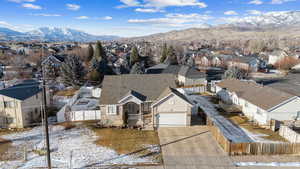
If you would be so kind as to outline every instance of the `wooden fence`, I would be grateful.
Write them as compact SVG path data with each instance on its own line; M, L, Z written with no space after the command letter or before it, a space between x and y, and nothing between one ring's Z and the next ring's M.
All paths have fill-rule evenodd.
M300 154L300 143L261 143L257 142L241 143L235 143L230 141L225 137L221 131L211 120L207 119L207 125L209 125L211 130L211 132L216 141L217 141L224 150L226 152L230 155L270 155L289 154Z

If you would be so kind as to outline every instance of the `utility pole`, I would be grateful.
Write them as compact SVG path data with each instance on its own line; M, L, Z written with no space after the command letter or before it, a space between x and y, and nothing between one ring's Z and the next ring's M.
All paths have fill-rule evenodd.
M48 121L48 114L46 110L47 101L46 88L46 84L44 70L43 64L42 66L41 64L42 68L42 78L43 82L42 83L43 87L42 85L43 93L43 106L44 120L44 124L46 139L46 143L47 157L47 161L48 169L51 169L51 164L50 147L49 138Z

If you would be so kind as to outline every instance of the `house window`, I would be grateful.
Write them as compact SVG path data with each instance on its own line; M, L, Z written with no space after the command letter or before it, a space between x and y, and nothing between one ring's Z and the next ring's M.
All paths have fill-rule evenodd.
M4 101L4 108L13 108L14 106L14 102L10 101Z
M39 97L38 98L38 93L36 96L37 101Z
M108 114L112 115L116 115L117 113L117 106L115 105L108 105Z

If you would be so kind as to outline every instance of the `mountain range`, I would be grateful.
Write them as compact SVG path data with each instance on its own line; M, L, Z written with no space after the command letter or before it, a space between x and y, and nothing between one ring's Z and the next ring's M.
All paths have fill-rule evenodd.
M213 26L205 24L205 27L191 28L184 30L173 31L165 33L154 34L149 36L131 38L127 38L124 40L135 40L158 41L172 41L176 40L181 41L188 41L208 39L229 39L248 36L250 38L254 35L270 33L275 35L296 36L300 34L300 11L285 11L281 12L267 12L257 16L235 17L225 18L227 24L222 24ZM100 40L116 40L121 38L117 36L99 36L93 35L77 30L66 28L57 28L44 27L25 33L5 28L0 28L0 41L6 41L10 40L15 41L48 41L52 42L57 41L71 41L86 42Z
M100 40L114 40L120 38L117 36L104 35L102 36L92 35L84 32L72 29L66 28L59 28L43 27L38 29L23 33L24 32L20 32L6 28L1 28L0 26L0 41L43 41L56 42L69 41L84 42L88 42Z
M237 41L241 39L256 39L267 37L275 37L280 39L284 38L293 39L300 39L300 11L287 11L285 12L270 12L266 13L256 16L238 17L234 17L228 18L228 23L219 25L195 28L191 28L183 30L170 31L170 32L154 34L147 36L137 37L131 38L127 38L121 39L127 41L142 41L163 42L170 41L168 42L179 41L183 42L200 41L213 41L217 40L228 41Z

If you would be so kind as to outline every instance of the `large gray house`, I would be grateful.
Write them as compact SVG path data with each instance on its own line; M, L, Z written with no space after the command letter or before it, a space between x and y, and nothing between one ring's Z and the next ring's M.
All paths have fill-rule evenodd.
M109 124L113 126L135 126L152 129L154 128L168 126L186 126L190 125L192 104L186 97L175 89L176 85L175 81L176 77L171 74L152 74L138 75L128 74L130 75L106 76L104 77L102 92L100 101L101 115L101 119L108 121Z

